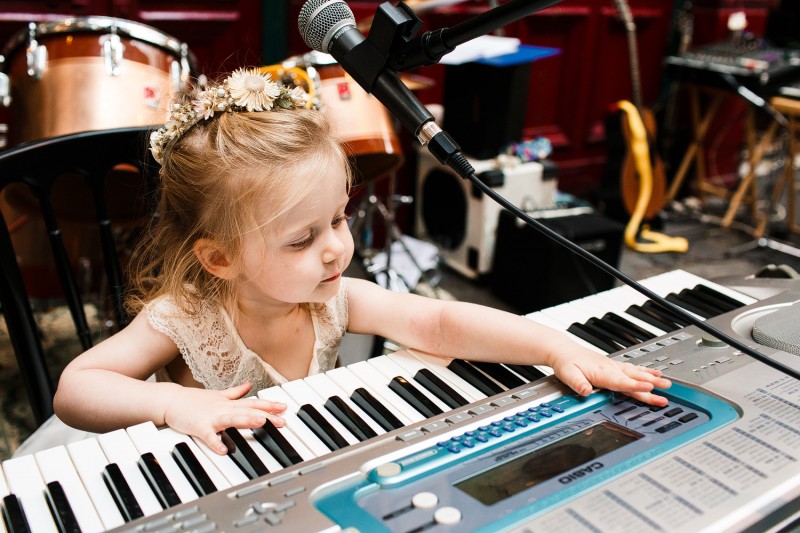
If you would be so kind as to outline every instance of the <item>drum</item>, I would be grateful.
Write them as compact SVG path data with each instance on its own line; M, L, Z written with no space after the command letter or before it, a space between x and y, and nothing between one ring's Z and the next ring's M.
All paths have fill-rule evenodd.
M166 119L168 105L174 94L185 88L195 62L186 45L150 26L116 18L98 17L69 18L29 24L28 28L15 34L3 49L0 58L0 103L9 106L8 146L22 143L70 133L133 126L161 125ZM9 186L0 194L0 210L13 229L12 238L29 294L44 299L57 297L60 289L50 281L57 279L37 201L25 187ZM63 175L55 182L53 203L68 252L84 286L98 287L102 256L93 231L87 235L86 228L94 224L95 216L89 194L78 175ZM121 165L112 171L106 188L109 216L126 227L137 228L142 222L145 182L137 170L126 165Z
M9 145L75 132L119 127L164 124L169 99L188 81L193 61L187 45L149 26L116 18L97 16L65 19L29 24L28 28L17 33L3 48L0 69L10 90Z
M403 163L402 150L389 112L376 98L362 89L330 55L317 52L311 52L302 56L290 58L278 65L263 67L262 71L272 74L273 79L286 85L302 86L311 96L310 100L324 112L353 162L357 183L382 177L395 170Z

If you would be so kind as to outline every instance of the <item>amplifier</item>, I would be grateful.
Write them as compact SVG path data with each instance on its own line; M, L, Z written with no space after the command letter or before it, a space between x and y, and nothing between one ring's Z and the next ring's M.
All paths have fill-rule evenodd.
M467 180L460 178L454 171L442 165L426 150L420 150L417 165L416 216L416 235L440 246L440 255L447 265L468 278L475 279L487 274L491 270L499 212L503 210L497 203L486 197ZM508 155L488 160L470 160L480 179L514 204L527 209L539 209L554 206L557 185L555 165L549 162L532 162L522 163Z
M489 283L493 293L522 312L530 312L573 300L612 288L614 284L614 278L531 227L519 223L512 213L502 212L499 218L495 254ZM622 247L624 225L597 214L583 214L551 219L540 219L541 223L615 267L618 265Z

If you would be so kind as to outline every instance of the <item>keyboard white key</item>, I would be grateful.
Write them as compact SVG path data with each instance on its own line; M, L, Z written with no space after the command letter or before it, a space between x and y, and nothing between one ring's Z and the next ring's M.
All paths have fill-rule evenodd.
M385 407L390 410L395 417L405 425L410 425L413 421L405 413L398 410L394 410L392 404L383 398L380 393L384 388L377 390L372 386L375 384L367 384L349 369L353 366L352 364L347 367L335 368L325 374L330 378L351 397L356 389L363 388L379 402Z
M275 386L258 392L258 396L263 399L285 403L288 407L281 415L285 422L287 427L302 442L315 458L327 454L332 451L323 443L319 439L296 415L299 405L279 386ZM303 454L298 449L298 453Z
M418 383L413 378L413 374L408 372L404 368L387 356L373 358L368 360L369 365L370 364L385 376L387 385L390 380L397 376L401 376L404 378L419 391L423 394L435 405L444 412L448 412L451 408L424 387Z
M168 427L159 430L159 435L165 444L170 450L174 449L175 445L181 442L186 443L206 473L218 490L222 490L230 487L231 485L227 478L223 475L211 460L201 450L192 438Z
M321 396L327 399L333 396L337 396L346 404L366 423L379 435L387 432L349 398L351 396L332 380L328 373L322 373L309 376L303 380Z
M139 468L137 462L140 456L124 429L114 431L98 435L97 439L100 444L109 463L116 463L122 473L145 516L149 516L163 510Z
M0 502L2 502L3 498L10 494L8 488L5 478L4 472L0 468ZM3 520L0 518L0 532L4 533L6 532L6 528Z
M72 509L81 531L87 533L105 531L104 526L73 464L66 447L59 446L36 453L35 459L43 480L45 484L56 481L61 485Z
M124 520L103 480L102 473L108 461L98 441L92 438L67 445L67 451L91 499L98 514L106 529L112 529L124 524Z
M198 448L217 468L225 477L231 486L235 486L247 482L248 478L229 456L219 454L210 448L199 438L192 437Z
M539 311L526 315L526 317L542 325L561 331L567 335L578 344L598 353L604 354L606 353L595 346L566 331L568 325L566 325L552 317L545 315L543 311Z
M370 384L369 392L375 391L373 395L386 407L394 412L399 412L403 414L405 418L414 422L420 421L426 419L421 414L414 409L387 386L388 379L366 360L351 364L347 367L363 384Z
M9 491L17 496L24 511L28 523L32 531L38 533L57 533L57 528L54 522L44 495L45 486L33 456L28 455L4 461L2 466L5 473Z
M450 360L438 357L413 350L402 350L388 355L388 357L413 374L424 368L429 370L435 375L441 379L467 400L472 402L484 399L486 396L446 367Z
M277 472L283 468L281 464L256 440L251 429L245 429L247 428L238 430L246 440L248 444L271 473Z
M171 449L167 447L159 433L159 429L151 422L145 422L125 429L140 455L147 453L152 453L158 462L176 493L183 503L197 499L197 494L178 466L171 454Z
M324 406L325 399L318 394L303 380L294 380L282 385L283 390L300 406L307 404L312 405L327 421L336 432L337 432L351 445L357 444L359 440L336 419L334 415L327 410Z

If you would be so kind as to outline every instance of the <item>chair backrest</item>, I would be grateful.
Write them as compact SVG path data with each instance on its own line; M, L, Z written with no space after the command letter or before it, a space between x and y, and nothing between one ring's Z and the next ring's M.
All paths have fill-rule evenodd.
M99 243L105 289L110 295L110 306L118 328L124 327L129 322L123 306L124 288L115 234L117 230L116 206L144 206L135 208L139 221L146 219L153 186L157 168L147 148L150 127L131 127L71 134L32 142L0 152L0 191L3 195L0 229L0 302L11 342L30 400L36 422L40 424L52 414L53 385L42 344L42 332L35 319L30 288L32 277L56 278L62 294L56 297L65 299L82 351L92 346L93 339L84 309L84 298L75 271L76 257L70 257L61 229L80 218L82 222L75 234L90 237L93 243ZM52 254L51 274L25 272L24 261L25 250L19 250L21 242L26 249L47 244ZM143 186L144 194L137 198L129 191L111 199L109 185L114 175L133 175ZM20 225L35 218L46 230L37 235L19 234ZM63 185L66 176L70 180L66 190ZM12 221L9 213L20 215Z

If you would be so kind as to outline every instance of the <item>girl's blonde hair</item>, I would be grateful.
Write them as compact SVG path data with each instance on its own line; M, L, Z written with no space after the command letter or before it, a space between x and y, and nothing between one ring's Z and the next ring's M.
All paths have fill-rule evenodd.
M351 176L346 156L322 112L315 109L276 109L260 112L225 112L196 124L165 150L160 176L160 185L157 215L133 257L129 294L126 303L129 312L136 314L147 301L168 293L185 312L192 314L200 312L203 303L216 302L230 309L235 301L234 289L230 281L213 276L204 269L193 251L194 242L202 238L212 239L224 252L227 260L237 263L241 256L243 237L246 232L262 229L269 232L271 222L290 210L318 186L323 171L332 164L341 164L349 188ZM269 205L270 213L262 212L265 205Z

